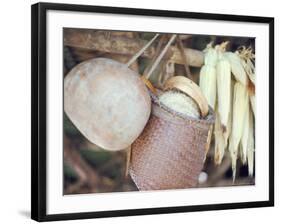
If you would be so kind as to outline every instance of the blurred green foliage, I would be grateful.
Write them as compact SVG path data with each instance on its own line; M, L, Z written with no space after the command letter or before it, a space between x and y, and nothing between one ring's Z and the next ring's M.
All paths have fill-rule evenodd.
M63 166L64 174L69 178L73 179L77 179L77 175L75 171L74 171L70 165L65 162L64 162Z
M80 152L82 156L91 166L95 167L99 167L103 165L111 159L113 155L107 151L103 150L99 151L94 151L90 149L81 149Z
M68 135L69 136L74 136L80 134L79 130L76 127L71 121L66 114L67 113L64 113L63 120L64 133Z

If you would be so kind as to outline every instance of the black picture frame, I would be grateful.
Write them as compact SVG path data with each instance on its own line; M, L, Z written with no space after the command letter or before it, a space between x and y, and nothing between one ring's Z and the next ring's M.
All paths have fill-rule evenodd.
M107 7L83 5L44 3L32 4L32 13L31 22L32 28L31 32L32 36L32 46L31 51L32 67L32 90L32 105L31 112L32 138L31 171L32 175L31 186L31 218L38 221L46 221L78 219L108 217L171 213L199 211L214 210L261 207L274 206L274 18L233 15L188 12L178 11L170 11L130 8ZM131 15L173 17L180 18L203 19L221 21L249 22L269 24L269 72L270 76L269 83L269 176L269 200L263 201L236 203L215 204L190 206L164 207L159 208L137 209L79 213L60 214L48 215L46 211L46 143L47 116L46 111L47 107L46 102L46 34L46 14L48 10L84 12L105 13Z

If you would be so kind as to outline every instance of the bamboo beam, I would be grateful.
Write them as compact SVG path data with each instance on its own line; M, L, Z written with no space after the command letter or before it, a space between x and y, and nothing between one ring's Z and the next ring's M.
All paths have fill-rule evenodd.
M147 42L147 41L135 38L125 37L121 35L113 35L109 32L103 31L99 31L84 29L78 29L64 28L64 45L76 48L103 52L108 53L124 55L129 55L131 56L137 53ZM185 54L190 66L197 67L201 67L203 63L204 57L202 52L194 49L186 48L184 50ZM177 64L183 64L184 66L184 61L182 60L181 53L177 47L171 46L168 51L165 58L169 57L168 60ZM147 49L142 55L142 57L151 58L155 55L156 48L152 46Z

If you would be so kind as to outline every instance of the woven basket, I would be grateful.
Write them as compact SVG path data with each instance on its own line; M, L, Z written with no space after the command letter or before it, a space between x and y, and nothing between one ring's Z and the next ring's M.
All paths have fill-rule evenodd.
M132 145L131 160L129 171L132 178L139 190L155 190L176 189L193 187L197 186L198 176L203 167L206 146L208 137L208 133L214 121L214 113L211 107L208 116L203 119L195 119L178 113L168 108L159 102L157 97L152 95L152 114L143 132Z

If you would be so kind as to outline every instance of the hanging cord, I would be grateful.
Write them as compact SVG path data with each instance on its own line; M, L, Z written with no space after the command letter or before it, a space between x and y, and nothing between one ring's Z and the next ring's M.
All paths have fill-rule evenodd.
M154 63L151 67L147 74L144 74L144 78L149 79L149 78L153 72L160 62L164 55L167 51L168 49L175 39L177 35L175 34L173 34L169 41L160 54L157 58Z
M177 35L173 34L169 41L155 61L151 67L147 74L141 76L141 78L145 84L152 92L156 93L156 91L155 89L148 79L161 60L171 44L172 44L175 39ZM144 47L131 58L127 64L128 67L144 52L159 35L160 34L156 34L152 40L147 43ZM125 179L128 175L130 166L131 158L131 146L127 148L127 155L125 173Z
M192 79L191 74L191 72L189 66L189 62L186 56L184 51L184 47L182 41L179 37L178 35L177 40L177 44L182 57L182 61L183 60L186 73L187 77L190 79Z
M155 52L153 56L151 61L150 61L148 66L146 66L146 68L144 70L143 74L146 74L149 70L157 58L161 51L163 47L163 46L167 40L166 35L161 35L161 37L160 37L156 47Z
M173 34L169 41L155 61L152 65L148 72L141 77L146 86L154 93L156 93L156 91L152 84L150 83L149 78L153 72L160 62L166 52L175 39L177 35L175 34ZM145 46L141 49L128 61L126 65L129 67L144 51L148 48L159 35L160 34L156 34Z
M177 35L174 34L170 39L162 51L153 63L151 67L148 72L142 75L142 77L141 77L146 86L155 94L158 92L156 90L150 81L149 80L149 79L151 75L155 69L159 64L161 60L167 51L169 47L175 39Z
M145 46L141 49L128 61L126 65L129 67L139 56L143 54L143 53L153 42L159 35L160 34L156 34Z

